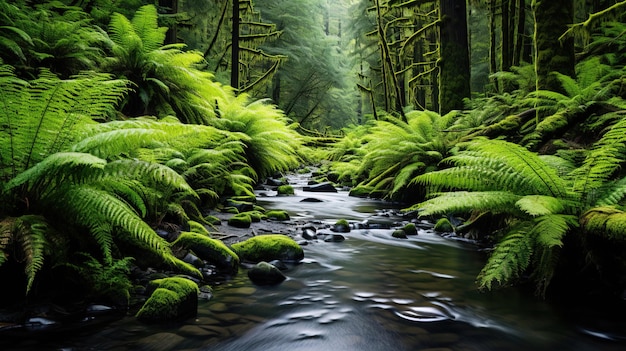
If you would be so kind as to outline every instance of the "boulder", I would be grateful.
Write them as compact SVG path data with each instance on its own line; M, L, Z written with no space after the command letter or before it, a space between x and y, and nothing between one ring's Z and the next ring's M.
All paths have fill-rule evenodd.
M331 182L323 182L323 183L307 186L303 188L303 191L314 192L337 192L337 190Z
M403 239L407 239L407 235L403 229L397 229L392 232L392 237L397 238Z
M446 218L440 218L436 223L434 227L434 231L437 232L453 232L454 228L450 221Z
M290 219L289 215L286 211L282 210L270 210L265 213L265 214L268 219L270 219L280 221L285 221Z
M182 232L177 240L172 243L173 246L192 251L196 256L213 264L219 268L227 270L230 272L236 272L239 265L239 256L221 241L201 234L188 232Z
M199 289L196 283L188 279L179 277L171 277L151 281L148 286L147 290L151 295L136 315L139 320L146 322L165 322L182 320L197 315Z
M347 220L343 219L341 219L336 222L331 229L332 231L336 232L345 233L350 232L350 226Z
M251 225L252 219L248 213L238 213L228 219L228 225L238 228L249 228Z
M266 235L261 235L253 237L241 242L231 245L232 250L238 255L240 259L252 262L270 261L274 260L289 261L301 261L304 257L304 253L300 245L288 236L280 234L270 234Z
M274 285L279 284L287 278L283 274L278 268L271 264L263 261L261 261L256 265L249 269L247 273L249 278L254 284L259 285Z
M280 195L294 195L295 193L294 188L290 185L282 185L277 187L277 194Z
M418 233L416 225L413 223L408 223L402 227L402 231L407 235L417 235Z

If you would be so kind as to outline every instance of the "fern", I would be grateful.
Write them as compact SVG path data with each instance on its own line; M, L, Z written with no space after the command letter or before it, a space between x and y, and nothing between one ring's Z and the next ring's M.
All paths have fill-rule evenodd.
M505 237L497 243L486 264L478 275L477 280L481 288L492 289L495 281L502 285L510 283L521 275L529 266L533 252L533 246L531 237L526 234L529 229L527 225L517 225L511 229Z

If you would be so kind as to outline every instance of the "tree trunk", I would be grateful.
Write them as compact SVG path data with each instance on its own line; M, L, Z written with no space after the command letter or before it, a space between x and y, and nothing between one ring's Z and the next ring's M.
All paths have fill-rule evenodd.
M537 78L536 83L536 89L544 89L561 92L562 88L559 82L551 72L558 72L573 77L575 60L574 57L574 41L572 37L559 42L559 37L568 29L568 25L572 24L574 19L574 10L573 1L569 0L532 0L532 6L535 26L534 41L535 70Z
M452 110L464 108L463 99L470 96L470 75L469 56L466 5L466 1L452 0L440 0L440 18L441 22L440 37L440 61L439 84L439 106L440 114L446 114Z
M501 64L500 66L502 71L509 71L511 66L510 34L511 30L510 23L509 0L500 0L501 22Z
M522 60L523 50L524 45L525 41L525 28L526 6L526 0L517 0L517 6L518 8L516 18L516 33L513 53L513 59L512 64L515 66L519 66Z
M239 88L239 29L240 17L239 0L233 0L232 9L232 34L231 57L231 85L235 90L236 93Z
M497 0L490 0L489 7L489 31L490 35L489 52L489 72L492 74L498 71L497 62L497 57L496 18L496 10ZM492 78L492 83L494 87L494 91L499 91L498 85L498 81L496 78Z
M178 0L159 0L158 3L159 7L166 9L166 13L172 15L176 14L178 11ZM166 33L165 44L173 44L178 42L177 33L177 24L174 22L168 29Z

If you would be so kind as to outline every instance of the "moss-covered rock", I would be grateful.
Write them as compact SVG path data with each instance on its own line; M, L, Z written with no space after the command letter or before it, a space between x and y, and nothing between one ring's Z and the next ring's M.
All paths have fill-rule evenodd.
M137 312L136 317L140 320L146 322L163 322L179 320L197 315L198 299L199 290L196 283L188 279L179 277L170 277L151 281L146 291L151 294L140 310Z
M204 235L210 237L211 235L210 233L204 225L198 222L194 221L188 221L189 229L190 232L192 232Z
M267 217L265 214L259 211L249 211L244 213L247 214L250 216L252 222L260 222L262 219L266 219Z
M252 220L249 214L247 213L240 213L235 215L228 219L228 225L239 228L249 228L251 224Z
M285 261L299 261L303 259L304 255L303 249L292 239L285 235L275 234L264 235L256 236L241 242L231 245L231 247L241 260L254 262L278 260Z
M333 225L332 230L336 232L340 232L345 233L350 232L350 227L348 221L344 219L340 219Z
M400 229L397 229L392 232L392 237L397 238L403 239L407 239L407 236L404 230Z
M354 197L365 198L369 197L369 196L373 189L373 187L369 187L361 185L358 185L350 190L349 195L350 196Z
M208 215L204 217L204 220L208 223L214 226L216 225L220 225L221 224L221 220L217 217L212 215Z
M261 261L256 265L248 270L247 274L249 278L254 284L259 285L273 285L278 284L285 280L286 278L280 270L275 266L271 264L264 261Z
M211 263L216 265L218 268L227 270L231 272L236 272L239 265L239 256L221 241L201 234L188 232L182 232L176 241L172 243L173 246L192 251L198 257Z
M265 214L269 220L270 219L280 221L285 221L290 219L289 215L286 211L282 210L270 210L265 213Z
M406 235L417 235L418 233L416 225L413 223L408 223L402 227L402 229Z
M440 218L436 223L433 229L437 232L451 232L455 231L453 226L447 218Z
M290 185L282 185L278 187L277 190L278 195L294 195L295 193L294 188Z

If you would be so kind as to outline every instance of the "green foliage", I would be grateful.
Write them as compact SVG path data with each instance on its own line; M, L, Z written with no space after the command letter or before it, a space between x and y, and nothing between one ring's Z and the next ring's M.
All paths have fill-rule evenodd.
M16 78L11 67L4 65L0 67L0 107L0 122L7 127L0 135L0 144L4 146L6 151L0 154L0 176L5 182L49 155L67 148L75 139L73 133L79 125L107 115L126 90L126 82L119 80L110 80L107 75L99 74L82 75L70 80L61 80L44 70L38 79L28 82Z
M134 83L136 90L125 99L122 111L131 116L151 115L164 116L174 114L185 123L208 124L211 119L215 118L218 110L232 99L232 94L228 89L212 80L213 75L197 69L203 61L202 53L192 51L183 51L185 44L174 44L163 46L167 27L158 27L158 15L154 5L147 5L140 8L131 20L120 14L113 14L109 27L111 52L114 57L104 66L105 70Z
M510 218L510 225L498 240L495 250L478 277L480 287L491 289L495 280L503 285L510 283L534 263L535 281L540 292L544 292L554 269L551 265L554 261L546 257L557 254L552 248L563 246L563 236L578 225L576 213L578 204L574 195L569 192L569 183L539 156L516 144L498 140L477 139L464 145L464 149L447 160L453 167L415 177L414 181L423 184L436 191L448 190L416 206L423 215L454 213L489 212ZM530 257L541 257L535 261Z
M241 135L240 139L245 146L245 156L246 162L256 173L258 177L263 178L279 172L297 168L305 158L303 145L303 137L295 131L295 125L288 125L288 120L284 114L273 105L268 104L266 100L259 100L247 104L248 96L240 95L236 100L240 103L221 106L222 117L212 122L217 128Z
M129 278L130 268L133 261L133 257L127 257L103 264L95 258L89 254L80 252L76 255L80 257L82 262L75 264L68 263L67 266L76 271L82 280L82 284L86 285L90 294L97 298L106 298L113 302L123 305L128 305L130 296L130 292L133 286Z
M412 111L406 114L407 122L391 116L387 116L372 123L366 134L357 128L356 136L351 136L349 141L344 141L336 145L336 149L330 151L332 156L343 161L334 163L331 168L340 174L340 179L347 179L347 173L353 172L352 177L360 180L358 186L367 189L371 189L370 195L378 194L390 198L400 198L404 196L403 192L410 188L412 178L419 174L435 169L440 161L449 154L456 134L444 131L455 122L456 114L452 113L442 116L430 111ZM355 138L362 135L361 140Z

